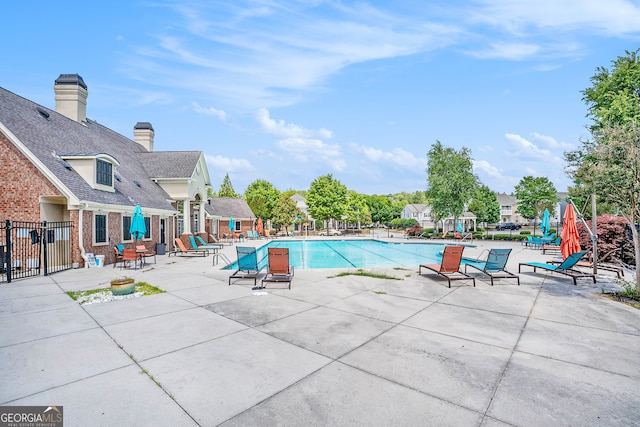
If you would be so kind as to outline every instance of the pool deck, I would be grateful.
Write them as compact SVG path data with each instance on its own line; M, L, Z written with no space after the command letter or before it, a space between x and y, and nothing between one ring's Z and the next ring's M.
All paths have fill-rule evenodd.
M401 280L335 275L345 269L297 270L291 291L273 284L263 291L252 291L252 281L227 286L229 272L212 265L212 257L158 256L158 263L136 271L104 268L70 270L53 275L20 280L0 286L0 405L63 405L65 426L214 425L355 425L548 426L552 425L613 426L640 425L640 310L603 298L600 290L613 288L613 273L601 272L597 284L581 279L576 287L568 277L527 270L520 274L520 287L512 280L501 280L492 288L487 278L474 271L476 287L460 280L451 287L433 274L418 275L417 269L372 269ZM139 298L80 306L63 292L107 287L109 280L125 274L159 287L167 293ZM518 262L546 260L553 257L512 242L476 242L464 254L473 257L490 247L513 247L508 269L518 272ZM221 253L235 261L235 246L226 246ZM257 245L265 242L248 240L242 245Z

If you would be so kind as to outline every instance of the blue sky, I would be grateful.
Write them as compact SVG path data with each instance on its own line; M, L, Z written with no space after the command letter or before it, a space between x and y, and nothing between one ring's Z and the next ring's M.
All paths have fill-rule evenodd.
M466 146L472 150L476 175L493 190L509 193L524 175L547 176L561 192L571 183L564 172L563 151L574 149L588 136L586 110L581 94L599 66L609 67L615 58L640 47L640 0L524 0L430 1L406 0L370 2L306 0L281 1L134 0L101 2L7 2L3 6L1 87L54 109L53 81L62 73L79 73L89 88L87 116L131 138L136 121L150 121L155 129L155 150L202 150L206 156L213 187L217 190L227 172L236 191L241 193L256 179L267 179L279 189L307 189L316 177L330 173L349 188L365 194L385 194L426 189L426 153L436 140L456 149Z

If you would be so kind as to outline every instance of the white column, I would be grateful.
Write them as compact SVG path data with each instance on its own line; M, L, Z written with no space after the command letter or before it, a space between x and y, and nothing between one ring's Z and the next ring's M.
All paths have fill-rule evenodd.
M199 206L199 230L197 230L201 233L205 233L205 205L202 201Z
M190 234L191 232L191 219L190 200L184 200L183 203L183 216L184 228L183 232L186 234Z

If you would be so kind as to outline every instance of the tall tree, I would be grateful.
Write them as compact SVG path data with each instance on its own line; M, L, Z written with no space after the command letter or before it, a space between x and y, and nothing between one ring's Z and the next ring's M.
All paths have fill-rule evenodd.
M227 173L224 178L219 191L218 193L218 197L234 198L238 198L239 196L234 190L228 173Z
M265 180L259 179L250 184L245 191L244 195L248 205L256 216L263 219L263 220L272 219L274 216L276 206L280 198L281 194L271 183Z
M288 226L294 223L298 216L302 216L302 212L298 209L295 201L288 196L282 195L276 204L274 216L272 220L272 224L278 229L284 226Z
M381 224L389 223L394 217L394 213L390 199L388 197L379 195L372 195L366 197L366 202L368 207L371 214L372 223Z
M341 220L346 213L347 203L347 188L337 180L333 178L332 174L317 177L311 184L307 196L307 202L310 216L318 220Z
M477 179L473 173L472 165L471 150L463 146L459 152L452 148L443 146L440 141L435 141L428 153L427 171L428 179L428 186L426 194L435 216L436 222L452 215L455 222L464 211L466 206L470 201L477 186Z
M551 212L555 212L555 206L559 199L554 185L548 178L542 177L524 176L515 187L515 195L518 204L517 211L524 217L530 220L540 217L546 208Z
M590 130L595 134L605 127L618 127L622 125L640 124L640 59L638 55L640 48L634 52L626 51L626 56L621 56L614 60L612 68L598 67L595 74L591 79L592 86L583 91L583 101L587 104L588 110L587 116L593 120Z
M583 100L587 104L588 115L593 121L590 127L594 139L581 141L582 145L579 149L564 154L569 165L568 172L581 192L597 195L597 200L608 203L625 218L631 230L633 238L636 268L636 287L640 291L640 243L635 224L640 218L640 168L640 64L639 49L634 52L625 51L626 56L620 56L613 61L611 69L600 67L596 69L596 73L591 79L592 86L583 91Z
M491 190L487 185L480 185L477 189L469 205L468 209L476 215L478 222L485 224L485 228L488 223L494 223L500 221L500 204L498 203L496 193Z
M346 219L348 222L357 224L359 229L362 223L367 224L371 222L371 215L366 200L366 196L360 194L353 190L349 190L347 193L347 200Z
M582 149L565 154L571 168L569 173L589 191L597 195L597 199L609 204L625 219L632 232L636 267L636 285L640 290L640 240L635 225L640 219L640 127L633 125L623 125L615 127L603 127L594 135L594 140L589 143L584 143Z

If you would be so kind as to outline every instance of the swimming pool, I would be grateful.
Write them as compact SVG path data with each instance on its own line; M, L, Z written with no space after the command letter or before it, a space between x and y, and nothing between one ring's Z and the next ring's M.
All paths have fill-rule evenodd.
M442 258L440 253L446 245L427 243L396 243L373 240L273 240L257 249L258 259L261 265L267 265L267 247L285 247L289 248L290 263L297 269L348 268L391 267L413 267L426 263L440 263ZM237 269L237 261L225 267L225 269Z

